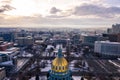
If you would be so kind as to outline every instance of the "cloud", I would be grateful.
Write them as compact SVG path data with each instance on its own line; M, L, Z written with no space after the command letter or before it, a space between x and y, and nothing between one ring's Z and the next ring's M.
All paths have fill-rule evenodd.
M52 15L46 17L55 18L61 18L71 16L73 15L77 17L78 16L83 17L87 16L85 17L101 18L118 18L120 14L120 7L115 7L113 6L109 7L97 4L95 5L96 4L91 4L85 3L79 6L75 6L75 7L68 10L57 9L56 7L52 7L50 11L51 14L52 12ZM101 1L99 0L92 0L95 1ZM57 14L55 13L60 12Z
M13 9L16 9L10 5L12 0L2 0L1 2L0 0L1 5L0 6L0 13L4 13L5 11L9 11Z
M49 16L45 16L48 18L63 18L67 16L54 15L51 15Z
M3 4L7 4L11 3L12 0L1 0L2 5Z
M104 0L102 0L89 0L92 2L100 2Z
M104 27L108 26L106 27L110 26L109 27L114 23L119 23L120 19L110 19L96 18L97 19L93 18L92 19L90 18L63 18L65 17L61 18L55 18L57 17L53 18L47 17L43 17L40 15L39 14L34 16L35 17L29 16L12 16L4 14L0 14L0 27L5 27L3 26L7 27L11 26L9 27L44 27L42 26L47 27L63 27L61 26L66 27L76 27L80 28L89 27Z
M9 5L4 5L0 7L0 13L4 13L2 12L8 11L14 9L16 9Z
M120 7L106 7L98 5L89 4L85 4L80 6L75 7L73 11L73 15L80 16L93 15L98 17L111 18L115 17L116 15L120 15Z
M61 11L62 10L55 8L57 7L52 7L50 11L51 14L56 14L56 13Z
M119 23L120 19L120 18L117 18L116 15L119 17L120 13L120 7L115 7L109 6L109 7L105 5L104 6L97 3L98 2L102 1L100 0L90 0L93 1L90 3L87 2L86 4L84 3L67 6L68 7L64 8L55 5L51 5L48 9L44 10L49 12L45 15L42 15L39 11L34 13L38 14L40 15L31 15L23 16L21 15L17 16L4 13L6 11L8 11L14 9L11 4L9 0L4 1L4 5L2 2L2 5L0 7L0 26L4 25L5 26L9 26L9 25L17 27L15 26L19 26L18 25L27 27L26 26L30 27L33 26L33 27L36 26L46 25L51 26L68 26L72 27L76 26L81 27L86 27L109 26L109 28L112 24L113 23ZM16 6L12 5L15 7L16 7L16 12L18 9ZM29 10L24 10L27 11L29 14ZM94 3L95 4L91 3L94 2L96 2L96 4ZM87 1L89 0L84 0ZM22 9L21 7L20 10ZM42 13L44 14L45 12ZM51 7L53 8L50 8ZM113 18L114 17L116 18Z

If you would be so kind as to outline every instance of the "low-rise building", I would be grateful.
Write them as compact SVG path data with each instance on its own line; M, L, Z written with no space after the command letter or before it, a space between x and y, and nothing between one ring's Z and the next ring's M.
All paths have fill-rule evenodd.
M101 55L115 56L118 57L120 56L120 43L116 42L102 41L96 41L95 43L94 52L99 53Z
M80 42L80 35L79 35L75 34L77 35L72 36L71 41L73 44L78 45Z
M4 67L2 68L0 68L0 80L3 80L6 76L6 72Z
M14 43L13 45L13 42L2 42L0 45L0 51L4 51L9 48L12 47L13 47Z
M33 45L34 41L33 37L29 36L25 37L19 37L16 39L16 43L18 43L18 46L26 46Z
M94 35L90 36L92 35L86 35L82 36L81 40L82 38L82 45L84 46L88 46L92 48L93 46L94 48L94 44L96 40L97 42L98 37Z

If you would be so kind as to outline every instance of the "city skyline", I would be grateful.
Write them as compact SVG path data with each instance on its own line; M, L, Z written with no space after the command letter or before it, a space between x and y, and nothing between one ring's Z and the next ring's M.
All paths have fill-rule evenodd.
M118 0L79 0L57 0L0 0L0 27L21 27L19 26L28 27L40 27L44 26L49 27L49 26L56 27L69 27L74 28L72 27L79 28L90 28L111 27L111 25L115 23L119 23L120 19L119 20L120 14L120 1Z

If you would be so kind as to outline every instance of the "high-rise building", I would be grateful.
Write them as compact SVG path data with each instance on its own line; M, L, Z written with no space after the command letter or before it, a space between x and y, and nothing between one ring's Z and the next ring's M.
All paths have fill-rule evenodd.
M112 28L108 28L107 31L108 34L112 34Z
M63 57L62 53L62 49L59 49L58 52L58 56L53 60L51 69L48 73L48 77L47 75L48 79L46 80L72 80L72 76L71 72L68 67L68 63L66 59Z
M120 33L120 24L115 24L117 25L112 25L112 31L115 35L116 34Z

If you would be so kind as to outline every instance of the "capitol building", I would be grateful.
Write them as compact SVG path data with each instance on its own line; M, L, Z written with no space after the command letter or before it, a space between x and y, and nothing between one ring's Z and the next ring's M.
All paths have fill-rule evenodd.
M50 69L47 76L47 80L73 80L72 77L72 73L69 69L68 65L69 65L67 61L64 57L62 53L62 49L60 47L58 50L58 54L56 58L52 61L51 70Z

